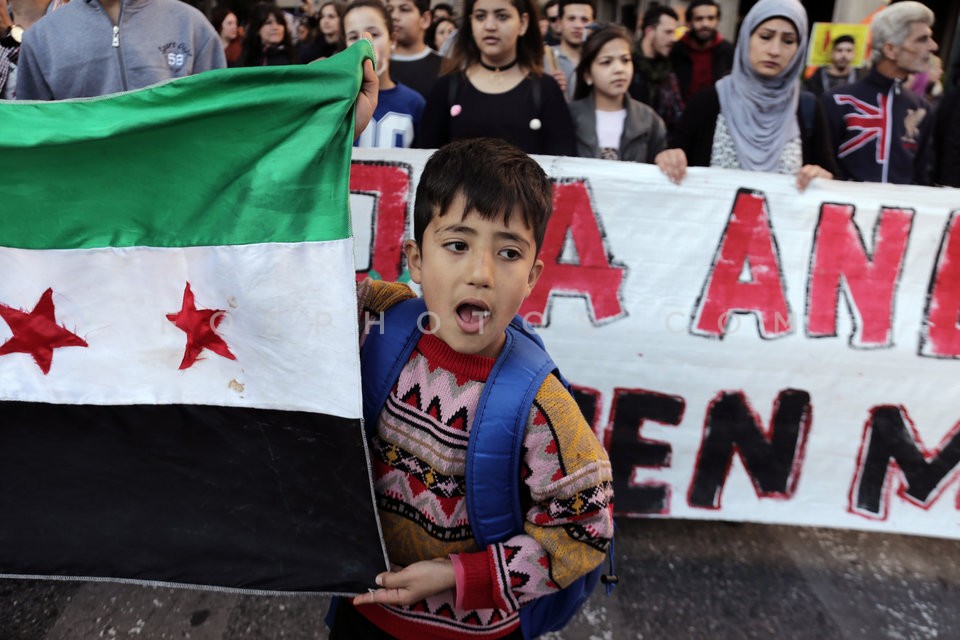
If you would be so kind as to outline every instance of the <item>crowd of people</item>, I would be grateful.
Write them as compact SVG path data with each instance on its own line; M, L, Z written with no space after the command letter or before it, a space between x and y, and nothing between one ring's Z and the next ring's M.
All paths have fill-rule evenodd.
M735 43L717 32L722 10L716 0L690 0L682 18L672 7L656 4L639 18L633 33L620 25L598 23L593 0L549 0L541 7L532 0L465 0L461 17L450 4L418 0L382 0L383 13L370 3L305 0L297 11L281 10L275 3L256 3L246 16L220 5L207 21L198 11L175 0L0 0L0 97L43 100L102 95L222 66L257 66L305 63L334 55L361 35L345 18L351 13L375 36L381 99L371 127L356 141L359 146L437 148L452 140L484 135L503 138L527 152L656 163L671 180L681 181L688 166L714 166L794 174L801 189L815 177L911 184L960 186L960 122L954 89L944 91L943 68L932 34L933 12L917 1L896 2L875 14L870 26L873 53L867 65L853 67L857 42L847 34L831 41L831 63L804 75L809 29L805 10L797 0L762 0L744 17ZM106 63L120 55L121 65Z

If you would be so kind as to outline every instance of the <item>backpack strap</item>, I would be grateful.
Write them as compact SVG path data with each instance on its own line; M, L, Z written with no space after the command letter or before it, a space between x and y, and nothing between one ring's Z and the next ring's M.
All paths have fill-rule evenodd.
M521 505L519 486L520 457L530 409L536 395L547 376L555 370L556 366L545 351L539 337L524 330L521 319L517 316L507 328L505 344L492 369L480 397L468 444L466 467L466 495L468 515L477 543L482 548L523 531L524 518Z
M403 367L407 362L421 336L420 321L427 308L420 297L406 300L395 305L383 313L379 324L374 324L367 335L360 353L362 372L363 414L366 432L369 436L375 431L377 419Z

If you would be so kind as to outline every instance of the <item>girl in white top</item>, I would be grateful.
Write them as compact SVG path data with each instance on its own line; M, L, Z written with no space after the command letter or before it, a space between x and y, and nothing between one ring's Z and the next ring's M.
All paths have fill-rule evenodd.
M573 103L570 108L576 131L578 156L652 163L657 154L666 147L667 135L665 124L652 108L633 99L627 94L633 73L630 35L622 26L612 25L593 32L584 43L576 73L577 77Z

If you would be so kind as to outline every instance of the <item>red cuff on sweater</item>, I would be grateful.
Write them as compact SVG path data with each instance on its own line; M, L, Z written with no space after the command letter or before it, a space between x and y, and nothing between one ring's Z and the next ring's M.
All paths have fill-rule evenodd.
M494 583L491 572L490 562L486 550L481 552L453 554L449 556L454 566L456 578L456 607L461 610L488 609L497 607L493 592Z

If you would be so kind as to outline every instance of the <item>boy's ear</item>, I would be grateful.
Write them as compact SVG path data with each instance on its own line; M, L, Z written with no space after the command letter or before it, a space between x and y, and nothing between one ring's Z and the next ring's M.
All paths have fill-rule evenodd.
M421 284L422 278L422 256L419 248L415 240L409 239L404 241L403 249L411 276L411 280L417 284Z
M432 11L428 10L421 14L420 19L420 25L425 32L431 26L432 22Z
M533 265L528 276L527 290L525 297L529 296L532 292L542 273L544 266L544 262L538 258Z

